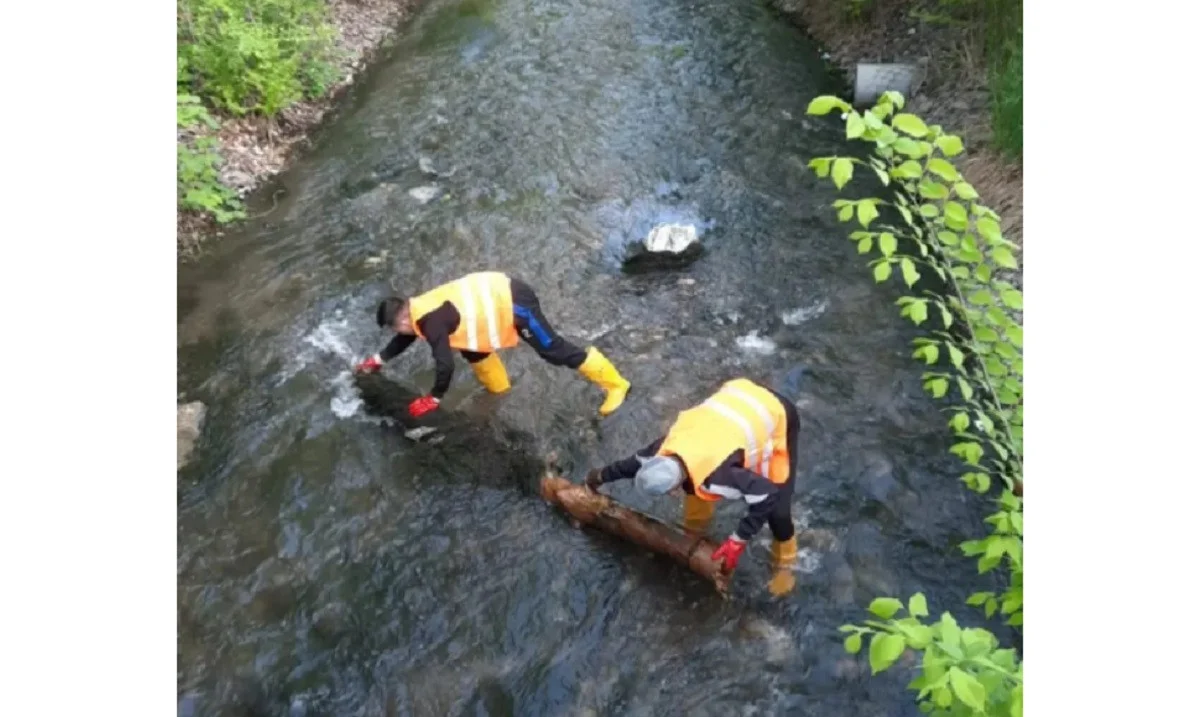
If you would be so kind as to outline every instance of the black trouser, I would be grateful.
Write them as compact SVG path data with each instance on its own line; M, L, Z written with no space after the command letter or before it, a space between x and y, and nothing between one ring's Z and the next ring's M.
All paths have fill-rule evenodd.
M799 427L798 414L793 403L775 391L770 391L783 405L786 417L787 450L790 461L787 480L780 488L775 506L767 521L775 541L781 542L791 539L795 532L791 511L796 475L797 448Z
M536 351L541 358L552 365L578 369L586 359L586 351L569 342L555 331L542 312L538 298L531 287L519 279L511 278L511 286L515 327L522 339ZM462 350L461 355L471 364L485 359L489 354Z

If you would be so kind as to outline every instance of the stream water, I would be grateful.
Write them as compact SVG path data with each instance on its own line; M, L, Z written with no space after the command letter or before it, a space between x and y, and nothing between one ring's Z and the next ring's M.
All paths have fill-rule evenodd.
M876 678L842 650L838 625L860 618L872 597L925 592L935 616L985 586L955 544L981 532L982 505L960 486L939 407L923 395L908 328L828 209L834 193L803 168L807 158L843 148L838 126L803 116L811 97L835 89L810 40L766 8L746 0L430 0L319 137L314 148L279 179L279 204L179 270L179 391L209 404L208 422L192 462L178 477L178 682L180 715L805 715L839 717L916 714L904 666ZM413 293L480 268L505 271L531 282L560 332L600 347L635 385L622 409L602 422L595 414L601 394L573 372L544 364L524 345L504 354L514 387L506 397L486 396L462 361L445 406L531 437L526 452L560 451L578 481L587 467L621 457L658 436L676 414L738 374L773 385L795 398L802 420L795 514L803 547L794 593L774 600L764 590L769 531L746 553L727 604L690 574L607 536L577 529L527 489L534 476L513 476L512 486L472 481L468 461L422 461L425 448L365 413L350 380L349 366L387 341L370 314L390 288ZM618 270L622 247L664 220L696 223L709 252L686 270L627 277ZM429 350L419 343L385 369L390 378L418 388L432 385ZM670 520L680 517L675 500L651 500L619 484L616 498ZM711 529L716 538L730 532L745 508L725 504ZM429 185L437 194L425 204L409 191Z

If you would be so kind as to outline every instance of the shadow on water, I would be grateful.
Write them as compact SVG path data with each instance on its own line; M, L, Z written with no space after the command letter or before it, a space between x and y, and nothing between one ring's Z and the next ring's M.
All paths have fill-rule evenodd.
M181 715L789 714L837 717L915 714L903 669L868 680L862 661L844 655L836 626L857 618L872 597L924 591L934 612L961 608L967 594L990 586L957 551L956 542L980 534L981 501L961 489L939 408L924 395L908 343L914 334L895 314L893 290L876 286L829 209L832 192L803 168L807 157L838 151L843 141L836 124L804 117L804 108L831 80L806 38L756 3L719 0L497 0L472 4L430 0L308 154L278 180L287 190L276 211L225 239L179 273L179 385L186 398L209 404L208 422L191 464L178 475L178 684ZM653 441L676 414L738 374L777 386L796 402L803 424L794 515L802 538L797 590L782 601L765 596L767 532L747 551L727 605L691 575L605 535L577 529L528 489L547 451L559 450L573 477ZM483 267L509 272L536 286L550 321L568 337L600 347L635 385L619 412L598 421L599 391L571 371L546 365L524 346L503 353L514 388L504 396L487 396L462 361L444 405L442 441L409 440L399 406L434 380L428 348L415 346L364 389L349 367L387 340L371 320L375 301L391 291L413 292ZM705 256L678 271L626 276L614 257L655 222L681 218L700 226ZM667 520L679 520L680 505L617 485L614 498ZM710 534L731 532L743 508L721 506ZM409 192L433 186L428 203Z

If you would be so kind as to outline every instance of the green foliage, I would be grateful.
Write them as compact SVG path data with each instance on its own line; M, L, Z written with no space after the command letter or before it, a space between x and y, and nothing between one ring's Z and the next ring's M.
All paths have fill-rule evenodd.
M914 341L914 356L930 368L923 376L923 387L936 399L950 399L948 425L956 440L949 450L967 465L961 481L970 489L984 494L999 486L998 510L986 519L991 535L961 544L965 555L976 559L980 575L1004 565L1011 579L1004 593L977 592L967 601L990 617L999 611L1010 626L1023 624L1023 501L1012 492L1023 476L1023 328L1013 314L1024 306L1022 292L1001 277L1001 271L1018 267L1011 244L1002 235L999 216L978 201L979 196L951 161L963 151L962 139L903 111L904 97L889 91L868 111L861 114L837 97L823 96L812 100L807 113L821 116L835 110L843 113L847 138L869 143L874 148L869 158L815 157L809 164L819 177L829 177L839 190L851 181L861 165L883 185L889 198L839 199L832 204L841 222L856 220L858 227L848 235L862 255L876 248L879 256L870 262L877 283L898 275L911 292L897 300L901 315L929 330ZM923 710L946 715L982 714L1008 717L1020 714L1020 667L1012 651L997 650L992 633L959 629L948 612L936 626L923 626L917 619L927 612L924 596L914 596L909 605L910 618L896 619L903 606L894 598L876 598L867 610L883 621L847 629L860 638L845 646L861 648L862 635L874 629L869 654L873 673L887 669L901 654L897 634L909 648L925 651L924 672L914 683ZM987 656L1005 654L999 663Z
M238 116L253 113L271 116L300 99L322 95L337 76L333 57L334 32L324 0L177 0L177 125L180 130L177 148L177 185L179 208L209 214L221 224L245 217L243 205L236 192L220 183L219 167L222 162L213 133L218 124L206 107Z
M1020 157L1023 146L1023 33L1022 2L1018 0L986 0L986 51L988 63L989 93L994 145L1011 157Z
M178 0L178 59L180 80L188 90L214 107L238 115L254 112L271 116L295 101L323 93L335 76L332 55L333 28L328 21L328 9L323 0Z
M177 126L182 136L177 145L177 191L180 208L211 214L220 223L227 223L245 216L243 206L236 192L221 184L218 171L221 159L216 149L216 139L203 133L217 129L218 125L202 104L199 98L193 95L177 94Z
M880 615L873 607L886 600L888 616L869 620L860 625L844 625L839 630L847 635L843 643L848 653L857 654L869 638L868 660L873 675L888 670L909 650L920 655L921 673L907 687L917 693L917 701L922 712L939 717L966 717L970 715L985 715L989 717L1021 717L1023 712L1023 665L1012 648L1000 648L998 640L990 631L980 628L962 628L950 613L944 611L937 622L923 620L928 614L925 597L917 592L908 601L908 616L898 617L904 610L901 602L893 597L875 600L871 612Z
M844 17L850 21L859 22L865 19L874 8L875 0L845 0L843 11Z

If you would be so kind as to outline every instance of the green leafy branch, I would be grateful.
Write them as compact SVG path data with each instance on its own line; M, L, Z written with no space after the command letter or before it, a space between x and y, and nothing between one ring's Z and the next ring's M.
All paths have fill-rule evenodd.
M918 592L909 598L906 617L896 617L905 610L900 600L889 597L876 598L867 610L878 619L868 619L861 625L846 625L839 630L847 634L843 647L851 654L859 654L865 640L869 639L868 659L873 676L888 669L909 649L922 653L921 674L908 684L908 689L917 692L917 702L922 712L937 717L964 717L968 715L992 715L1008 717L1023 717L1023 667L1014 649L1000 647L997 639L990 631L980 628L962 628L950 613L944 612L936 623L923 621L929 614L925 596Z
M871 169L891 198L837 199L833 205L841 222L856 220L862 228L849 234L862 255L877 249L879 257L870 262L876 282L888 281L897 267L906 286L916 292L923 277L936 276L942 286L899 298L900 314L921 326L937 315L941 325L914 341L914 355L932 368L922 376L925 390L939 399L958 389L949 425L958 441L949 449L971 467L962 480L975 491L987 492L997 477L1003 482L1007 498L1021 502L1011 492L1023 475L1023 329L1013 314L1024 306L1021 291L1000 276L1002 271L1017 268L1012 244L1002 237L998 215L978 201L978 194L949 160L964 151L961 138L925 124L918 116L901 112L905 99L899 93L887 92L870 111L859 113L838 97L822 96L810 102L808 114L823 115L837 109L843 112L847 138L873 144L870 158L818 157L809 163L819 177L829 177L839 190L851 182L857 165ZM882 219L880 208L889 208L898 221ZM988 557L980 566L985 572L995 567Z
M1006 564L1010 580L1004 592L976 592L966 601L990 618L999 610L1009 625L1023 625L1023 422L1022 294L1004 275L1018 267L1013 244L1002 237L999 215L979 202L979 196L950 160L963 152L962 139L903 111L904 97L889 91L871 109L860 113L838 97L824 96L812 100L807 113L822 116L836 109L842 113L847 139L870 143L872 151L866 159L836 156L812 158L809 167L840 190L853 180L857 166L876 176L886 196L836 200L833 204L840 222L857 221L859 228L849 234L860 255L877 254L869 263L876 282L886 282L897 272L910 293L897 300L901 315L929 331L914 341L914 356L930 368L922 377L924 389L935 398L951 400L948 425L956 439L949 450L966 464L962 482L980 494L999 484L998 510L984 520L992 531L983 539L966 541L960 546L966 556L976 558L980 575ZM873 673L886 669L907 649L923 651L922 674L912 683L923 711L946 715L986 714L1019 717L1021 709L1021 668L1013 651L998 649L994 635L980 628L961 629L948 612L933 626L918 620L927 614L923 595L910 600L908 618L892 619L902 606L895 598L878 598L869 609L882 620L844 627L847 652L858 653L866 635L871 635L870 660Z

